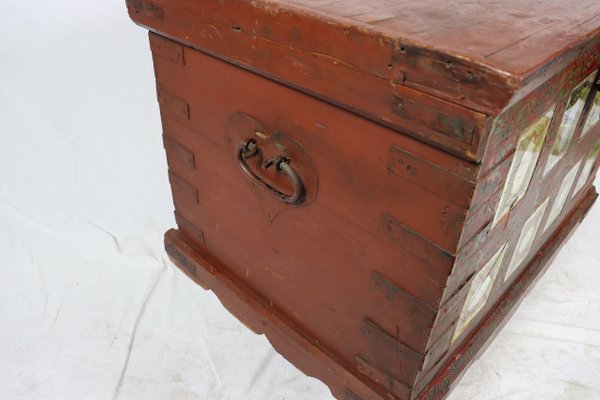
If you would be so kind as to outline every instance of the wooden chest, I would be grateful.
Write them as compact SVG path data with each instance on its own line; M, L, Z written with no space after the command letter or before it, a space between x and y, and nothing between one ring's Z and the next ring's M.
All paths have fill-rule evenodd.
M227 308L256 333L264 333L278 351L306 373L324 381L337 399L441 399L495 334L598 197L591 183L597 170L600 147L600 96L597 74L600 66L600 1L516 0L501 2L420 1L190 0L127 0L130 17L149 30L178 230L167 231L164 244L172 260L198 284L215 292Z

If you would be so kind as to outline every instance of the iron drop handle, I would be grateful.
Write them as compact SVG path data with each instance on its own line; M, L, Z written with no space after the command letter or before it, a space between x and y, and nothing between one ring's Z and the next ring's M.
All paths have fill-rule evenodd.
M261 169L266 170L272 166L278 171L283 171L292 183L293 189L293 193L289 195L273 187L262 179L255 173L251 169L246 161L247 160L261 155L261 151L255 139L249 138L238 145L236 152L238 161L243 171L260 187L267 191L272 195L285 203L297 205L302 203L304 199L305 189L303 182L298 174L291 165L291 161L287 156L279 155L269 159L261 163Z

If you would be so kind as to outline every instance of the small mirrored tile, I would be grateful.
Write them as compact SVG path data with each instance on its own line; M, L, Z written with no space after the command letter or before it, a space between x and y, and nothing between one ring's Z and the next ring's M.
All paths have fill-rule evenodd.
M574 135L588 96L593 87L595 72L591 74L578 85L572 91L564 112L563 117L547 161L546 166L544 171L544 175L548 173L564 156L567 152Z
M583 168L580 174L573 192L573 196L576 196L585 185L588 180L589 179L596 161L600 152L600 140L596 142L585 160Z
M586 121L582 129L581 138L585 137L591 130L593 128L600 122L600 91L596 91L590 110L586 118ZM598 81L597 84L600 84Z
M503 280L505 281L510 277L517 268L526 258L529 253L537 235L538 229L549 199L547 197L544 202L539 206L527 220L524 225L516 246L508 269Z
M544 113L544 115L526 129L520 136L507 178L495 216L493 226L524 196L528 188L536 166L543 144L555 110L555 105Z
M470 323L479 312L484 307L488 300L503 260L507 245L505 243L488 261L484 266L473 278L458 322L454 334L452 342L463 333Z
M576 176L580 166L581 162L580 161L569 169L567 173L563 178L560 185L556 191L544 230L545 231L553 224L560 214L566 202L567 198Z

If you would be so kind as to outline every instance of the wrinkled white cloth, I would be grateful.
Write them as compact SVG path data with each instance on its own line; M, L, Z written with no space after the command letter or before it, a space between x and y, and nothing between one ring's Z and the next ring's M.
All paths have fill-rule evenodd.
M323 383L305 376L274 352L264 337L252 334L223 308L213 294L197 287L168 261L162 246L162 233L174 224L147 33L128 19L124 0L5 1L0 2L0 301L0 399L78 399L324 400L333 398ZM490 349L465 375L450 400L600 399L600 206L596 206Z

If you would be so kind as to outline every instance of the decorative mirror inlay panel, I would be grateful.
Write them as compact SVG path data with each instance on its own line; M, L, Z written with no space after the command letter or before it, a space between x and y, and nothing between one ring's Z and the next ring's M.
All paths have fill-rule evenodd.
M572 91L568 102L552 148L544 171L544 175L548 173L560 160L567 152L573 137L588 96L592 88L596 72L591 74Z
M505 243L492 257L478 273L474 276L461 313L452 341L461 335L473 319L485 305L490 295L503 260L507 245Z
M537 120L532 124L521 134L516 147L515 153L495 216L493 226L525 195L532 177L549 127L555 110L555 105L548 110Z
M542 204L541 204L527 220L524 225L519 238L512 257L511 262L504 278L504 282L510 277L520 264L524 261L531 250L532 245L537 235L538 229L546 207L548 202L548 197Z
M571 167L562 180L556 192L548 217L544 230L545 231L553 224L560 214L565 204L580 166L581 161Z
M573 192L573 196L576 196L583 187L590 177L594 166L600 152L600 140L594 144L591 150L586 159L582 170L576 184L575 188Z
M581 138L585 137L590 131L600 120L600 91L596 91L593 101L581 134L580 137ZM600 80L596 82L596 85L600 85Z

